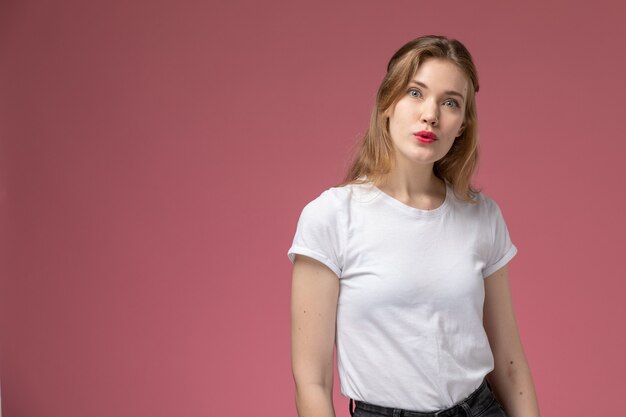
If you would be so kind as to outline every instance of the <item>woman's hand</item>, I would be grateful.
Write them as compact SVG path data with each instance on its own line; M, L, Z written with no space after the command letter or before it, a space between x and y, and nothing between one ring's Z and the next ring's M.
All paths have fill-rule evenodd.
M540 415L532 376L523 349L516 322L508 278L508 269L506 265L485 278L485 294L483 322L494 357L495 366L493 371L488 375L488 379L494 390L494 394L505 410L509 417L539 417Z
M335 341L336 321L336 314L339 291L339 279L335 273L322 263L307 256L296 255L293 268L291 302L292 368L296 389L296 405L299 417L335 417L332 399L334 368L333 353Z

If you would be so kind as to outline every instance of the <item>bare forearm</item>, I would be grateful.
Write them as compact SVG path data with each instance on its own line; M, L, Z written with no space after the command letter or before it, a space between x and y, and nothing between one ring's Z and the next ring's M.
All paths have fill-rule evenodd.
M307 384L302 386L296 386L296 404L298 415L300 417L335 417L335 414L332 399L332 387L328 388L317 384Z
M538 402L530 369L526 361L517 361L520 363L507 364L507 368L499 372L498 367L488 376L489 381L493 388L494 393L499 402L503 405L508 417L540 417Z

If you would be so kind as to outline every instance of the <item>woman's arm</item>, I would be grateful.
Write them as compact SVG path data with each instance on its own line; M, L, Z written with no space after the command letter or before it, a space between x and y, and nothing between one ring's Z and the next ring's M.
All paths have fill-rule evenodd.
M495 396L502 405L509 417L539 417L540 415L532 375L521 342L514 312L508 278L508 269L506 265L485 278L485 297L483 322L494 357L495 364L494 369L487 377L494 391Z
M301 255L296 255L293 268L291 305L292 367L296 390L296 406L299 417L335 417L332 396L334 369L333 354L336 326L336 313L339 290L339 278L328 267L314 259Z

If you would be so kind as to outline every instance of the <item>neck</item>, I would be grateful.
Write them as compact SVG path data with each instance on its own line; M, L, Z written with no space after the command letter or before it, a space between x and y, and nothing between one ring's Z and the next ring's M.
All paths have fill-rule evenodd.
M435 176L433 169L433 164L412 164L409 168L394 166L388 174L380 181L379 188L383 189L388 193L402 200L409 201L416 201L425 198L438 198L445 195L445 182Z

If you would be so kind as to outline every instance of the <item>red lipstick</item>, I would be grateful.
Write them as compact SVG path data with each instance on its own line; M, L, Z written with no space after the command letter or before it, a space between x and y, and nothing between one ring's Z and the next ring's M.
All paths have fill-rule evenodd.
M437 140L437 135L432 132L428 131L420 131L416 133L414 133L414 134L417 140L423 143L431 143Z

